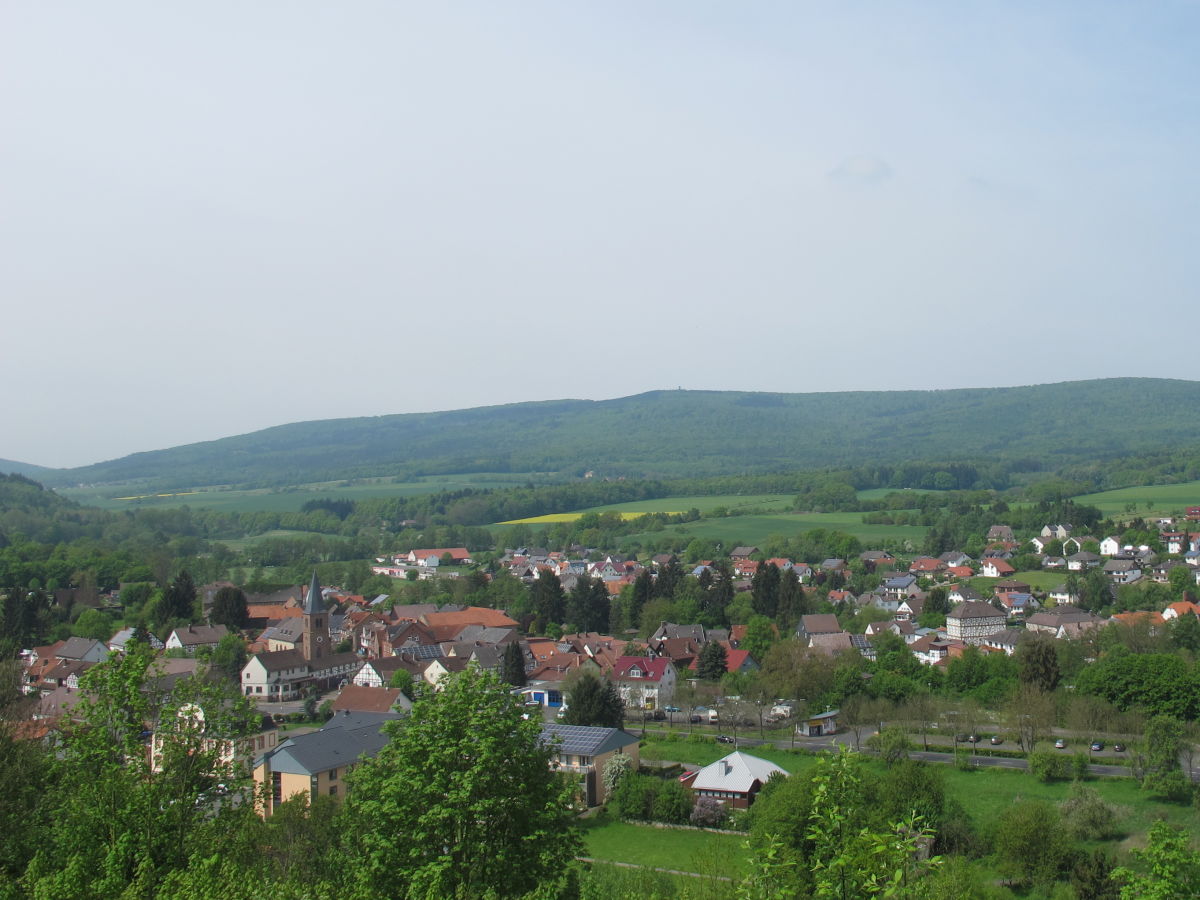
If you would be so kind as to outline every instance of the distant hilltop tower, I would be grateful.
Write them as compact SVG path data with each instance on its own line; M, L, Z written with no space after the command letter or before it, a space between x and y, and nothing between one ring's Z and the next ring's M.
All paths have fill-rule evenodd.
M325 606L317 573L314 571L311 583L305 598L302 614L303 623L302 648L303 657L310 662L321 659L328 654L329 631L327 617L328 613Z

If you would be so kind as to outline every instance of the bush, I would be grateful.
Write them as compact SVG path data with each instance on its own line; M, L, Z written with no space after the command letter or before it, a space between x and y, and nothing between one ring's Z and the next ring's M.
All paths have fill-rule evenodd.
M669 781L662 782L654 801L652 812L654 820L671 824L687 824L692 812L692 795L676 778Z
M1181 770L1175 770L1167 772L1150 774L1146 776L1143 782L1143 789L1147 790L1154 799L1165 802L1184 803L1191 801L1194 787Z
M699 827L712 828L719 828L724 825L728 817L725 805L710 797L700 797L693 808L689 818L691 824Z
M1071 763L1072 777L1077 781L1088 780L1092 778L1090 767L1091 761L1087 753L1079 752L1073 755Z
M1068 798L1060 803L1059 807L1065 827L1076 838L1082 840L1105 840L1115 835L1116 813L1113 807L1106 803L1095 789L1076 782L1071 787Z
M1029 771L1042 782L1048 782L1056 780L1064 780L1070 777L1072 766L1072 762L1070 758L1048 750L1039 750L1029 754Z
M613 809L619 817L626 820L648 820L652 818L655 802L662 783L659 779L646 775L630 773L623 777L612 797Z

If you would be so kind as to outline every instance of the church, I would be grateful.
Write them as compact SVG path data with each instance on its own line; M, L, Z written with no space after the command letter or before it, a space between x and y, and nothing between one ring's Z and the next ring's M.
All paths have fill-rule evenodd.
M325 605L317 575L315 571L301 610L301 638L299 649L282 650L253 654L241 671L242 693L256 701L274 702L298 699L313 690L323 692L335 689L347 682L362 661L354 652L334 653L331 644L329 626L329 611Z

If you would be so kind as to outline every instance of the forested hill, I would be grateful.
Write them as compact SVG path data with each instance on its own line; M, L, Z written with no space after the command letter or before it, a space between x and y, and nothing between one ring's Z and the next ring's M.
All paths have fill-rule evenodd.
M529 472L667 477L752 472L923 459L1037 460L1038 467L1200 442L1200 382L1157 379L1109 379L1011 388L794 394L684 391L663 391L604 401L569 400L524 403L447 412L317 421L280 426L249 434L131 456L86 467L38 473L48 485L140 482L162 487L207 484L287 484L370 475L411 475L466 472Z
M33 477L37 477L51 470L43 466L4 459L0 459L0 473L6 473L15 474Z

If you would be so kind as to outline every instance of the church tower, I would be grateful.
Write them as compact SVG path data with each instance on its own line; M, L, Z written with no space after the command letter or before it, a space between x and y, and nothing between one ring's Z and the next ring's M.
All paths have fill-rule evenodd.
M318 578L315 570L304 603L302 613L303 624L302 643L302 654L306 660L313 661L324 658L329 652L328 644L329 638L328 613L324 603Z

